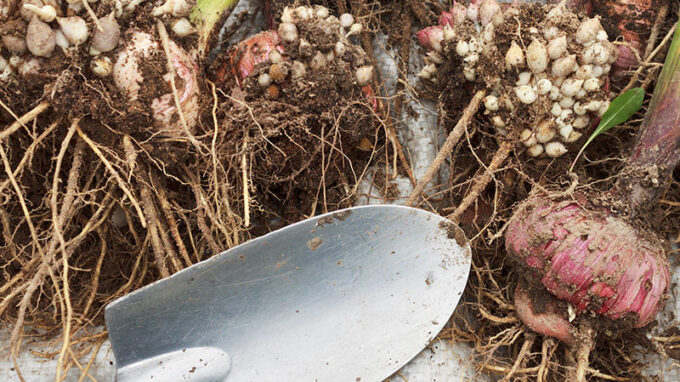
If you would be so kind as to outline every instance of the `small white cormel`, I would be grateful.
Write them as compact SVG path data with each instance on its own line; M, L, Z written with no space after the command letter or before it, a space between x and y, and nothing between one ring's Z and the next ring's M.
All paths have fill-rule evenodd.
M475 52L473 52L469 54L462 60L468 64L473 65L479 61L479 53Z
M577 79L586 80L592 77L593 69L593 65L585 64L587 65L583 65L578 68L575 75Z
M525 129L521 132L520 137L520 139L523 144L525 147L529 147L533 146L537 144L537 140L534 133L530 130L529 129Z
M545 95L549 93L552 88L552 84L550 80L546 78L539 80L536 85L537 87L537 91L539 95Z
M269 62L273 64L277 64L281 62L282 61L282 57L279 51L275 49L269 53L268 58Z
M346 35L345 37L349 37L350 36L359 34L363 31L363 27L362 24L356 23L354 24L352 24L349 31Z
M564 145L560 142L550 142L545 145L545 151L548 156L552 158L557 158L567 153L568 151Z
M21 76L25 76L31 74L37 74L39 70L42 63L42 59L35 57L28 60L23 60L18 67L18 74Z
M468 42L468 44L470 52L477 52L481 51L481 45L477 40L476 38L472 37L471 37Z
M527 149L527 153L532 157L538 157L543 154L544 150L544 149L543 145L539 144L535 144Z
M26 42L24 38L17 37L10 35L3 35L2 38L2 43L11 53L18 54L23 54L26 50Z
M95 58L91 61L91 69L93 73L97 76L101 78L109 76L112 72L113 68L113 63L108 57L104 56L100 56Z
M297 28L294 24L290 23L282 22L284 23L279 24L278 31L279 36L281 37L283 41L288 42L292 42L296 40L298 36Z
M22 61L21 57L19 56L14 55L10 57L8 61L11 67L17 67Z
M317 51L311 59L309 65L309 67L313 70L319 70L323 68L327 65L327 61L326 57L322 52L318 51Z
M518 98L522 103L527 104L531 104L535 102L537 98L537 94L530 85L523 85L515 88L515 92Z
M562 5L560 4L554 7L548 12L547 17L548 19L555 18L556 18L563 15L564 11L564 9Z
M554 61L552 65L552 72L555 76L562 77L566 77L570 74L576 69L577 65L576 55L570 55L565 57L560 58Z
M595 43L584 50L581 58L583 63L588 64L604 65L608 63L611 57L610 50L601 43Z
M491 42L494 41L495 37L495 27L493 23L489 23L484 29L482 34L482 38L487 42Z
M556 133L554 128L554 124L552 120L544 120L537 125L535 134L537 141L541 143L545 143L551 141L555 137Z
M436 51L441 53L443 49L442 48L442 43L444 39L444 35L443 30L439 29L436 29L429 33L429 38L430 46Z
M604 101L598 110L598 112L599 116L603 116L606 112L608 109L610 105L610 101Z
M171 28L174 34L179 37L185 37L190 35L196 32L196 30L187 18L179 18L179 19L173 20L171 24Z
M451 26L447 24L444 28L443 34L445 42L446 41L451 41L455 39L455 32Z
M609 38L607 33L605 30L601 30L597 32L595 39L599 41L608 41L608 37Z
M586 91L591 92L597 91L600 87L600 83L599 79L595 78L589 78L584 82L583 87Z
M563 83L561 87L561 91L565 96L570 97L574 97L580 91L584 81L579 79L567 78Z
M71 17L57 18L57 22L64 36L68 41L70 43L77 46L83 43L87 40L89 33L86 21L80 17L76 16L69 16Z
M583 134L577 131L572 131L569 136L565 139L563 140L567 143L572 143L577 141L582 135Z
M553 85L551 88L549 96L552 101L557 101L562 98L562 95L559 87Z
M22 0L18 10L20 14L24 21L29 22L34 17L35 13L30 10L30 7L28 8L25 6L30 5L34 6L38 8L42 7L45 4L40 0ZM2 7L6 6L7 2L3 2Z
M573 110L571 109L563 109L563 110L560 114L559 119L563 121L568 120L571 116L573 114Z
M568 109L572 107L575 101L574 100L572 97L563 97L559 102L560 106L564 109Z
M351 14L345 13L341 15L339 19L340 23L343 28L347 28L351 27L354 22L354 18Z
M28 49L33 55L43 57L49 57L56 46L56 41L55 34L48 24L44 22L37 17L34 17L28 25L26 33L26 45Z
M544 36L546 40L546 41L550 41L559 35L560 31L559 30L556 26L551 26L547 28L546 28L544 32Z
M425 66L417 75L420 79L424 80L428 80L432 78L432 76L430 72L427 68L427 66Z
M308 57L313 53L313 49L311 45L306 39L302 38L300 38L298 46L298 49L299 53L303 56Z
M295 9L295 14L300 21L306 21L310 20L313 16L313 12L311 8L309 7L304 6L300 6Z
M575 40L581 44L585 44L594 40L598 32L603 29L598 18L591 18L583 21L580 25L575 34Z
M479 20L483 26L488 25L493 19L495 15L502 12L501 8L496 0L483 0L479 6L479 10L478 17L479 15Z
M69 41L68 40L63 33L61 29L56 29L55 32L55 41L57 46L63 49L68 49L69 45Z
M530 83L532 74L530 73L532 72L520 72L518 76L518 80L515 84L519 86L523 85L527 85Z
M551 40L550 41L547 48L547 50L550 58L554 60L558 59L567 53L567 41L565 35Z
M438 52L434 51L429 51L426 56L426 60L428 60L433 63L438 64L443 64L444 60L443 58Z
M490 111L497 111L499 108L499 104L498 99L496 96L490 95L486 97L485 96L484 102L485 108Z
M346 51L346 47L344 43L340 41L338 41L335 46L335 47L334 51L336 56L341 57L344 55Z
M597 66L593 66L592 76L596 78L597 78L601 77L604 73L603 67L599 65L595 65Z
M567 124L559 128L559 133L563 140L564 139L568 139L568 138L573 131L573 127L571 124Z
M52 5L46 5L39 7L33 4L23 3L23 8L29 11L34 13L41 21L48 23L54 21L57 15L56 10Z
M460 56L465 56L467 55L469 51L469 47L467 42L463 40L459 40L456 46L456 53Z
M463 73L465 77L468 81L474 81L476 78L476 73L474 68L469 67L465 67L463 70Z
M291 23L291 24L295 22L296 18L294 14L294 10L292 8L286 7L285 7L282 13L281 18L281 22L284 23Z
M328 17L329 15L329 11L326 7L320 6L316 8L316 12L315 13L316 17L320 19L324 19Z
M584 108L589 111L598 111L602 104L602 101L597 100L593 100L591 101L590 101L584 105Z
M418 75L421 79L430 79L435 76L437 72L437 67L433 64L429 64L423 67L423 68Z
M576 102L573 106L574 113L577 115L581 116L587 113L587 111L585 108L580 102Z
M525 59L524 54L520 46L514 41L512 41L511 46L506 53L505 58L506 65L509 69L513 67L520 66L524 65Z
M263 73L259 75L258 80L258 84L263 87L265 87L269 86L272 82L272 80L268 73Z
M99 26L101 26L101 30L97 28L94 29L93 36L91 43L90 49L99 53L112 51L118 44L120 37L120 27L115 17L114 12L112 12L104 18L99 18Z
M150 15L156 17L166 14L170 14L176 17L181 17L188 16L192 9L195 4L195 1L179 0L167 0L164 4L153 9Z
M299 61L294 61L291 68L291 72L292 78L296 79L305 76L306 72L306 68L305 64Z
M585 115L580 115L582 116L577 117L572 124L574 128L581 129L586 127L589 125L590 119L589 117Z
M502 129L506 127L506 125L502 118L501 117L497 115L492 118L492 122L494 126L498 129Z
M356 70L356 76L357 84L360 86L364 86L368 84L372 81L374 69L373 66L362 66Z
M555 117L559 117L560 116L562 112L562 107L558 104L560 103L554 102L551 109L551 114L555 116Z
M544 71L547 67L549 61L547 48L539 40L534 38L530 45L528 46L527 51L526 58L528 67L535 73L540 73Z

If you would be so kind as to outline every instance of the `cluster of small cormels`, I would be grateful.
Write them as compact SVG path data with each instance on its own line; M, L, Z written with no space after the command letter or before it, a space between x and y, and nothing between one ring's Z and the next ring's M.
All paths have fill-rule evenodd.
M315 71L321 70L336 60L342 60L347 67L353 71L354 80L358 86L363 87L370 85L374 70L365 53L359 46L349 41L350 36L356 35L362 32L363 28L350 14L343 14L338 18L330 14L327 8L320 6L302 6L294 8L285 7L277 32L265 32L241 43L251 45L256 41L261 50L268 54L260 58L240 60L239 70L241 78L247 77L253 69L255 64L265 63L266 67L259 67L257 81L260 86L267 88L267 95L273 98L278 97L279 90L276 84L281 84L288 78L296 79L304 77L308 70ZM320 44L314 41L309 41L298 31L301 29L319 31L325 35L318 39L326 41L333 40L333 44Z
M64 0L21 0L14 14L9 14L8 5L0 5L0 22L4 24L0 31L0 48L4 47L9 57L0 56L0 80L7 79L13 73L24 75L37 71L44 58L51 57L57 47L66 51L74 50L86 44L88 54L92 57L90 68L93 74L100 77L106 77L112 73L113 65L110 58L102 54L114 51L121 39L121 31L119 19L131 16L141 1L134 0L129 2L114 0L114 10L104 17L96 17L89 4L98 1ZM194 5L195 0L168 0L153 9L151 15L157 17L168 15L172 18L169 24L176 37L184 37L197 31L186 18Z
M484 79L489 95L484 99L485 111L494 126L504 136L510 128L522 127L520 138L532 158L546 155L553 158L560 157L569 151L565 145L578 141L582 136L582 130L590 126L594 119L602 115L609 107L609 95L603 90L612 65L617 60L617 51L597 18L579 20L578 16L563 6L545 7L546 13L544 19L520 34L515 30L513 36L504 36L503 40L511 39L511 45L503 52L496 45L498 30L508 30L513 28L499 28L505 23L520 19L525 8L511 6L503 10L495 0L484 0L468 7L456 4L450 13L444 13L438 26L428 28L418 33L421 44L430 49L425 59L427 64L419 75L424 80L437 81L437 68L449 57L456 55L462 59L462 70L465 80L475 82L482 68L498 67L497 79ZM525 117L519 117L516 110L526 105L535 119L527 126ZM491 60L498 51L505 60L491 65L483 60Z

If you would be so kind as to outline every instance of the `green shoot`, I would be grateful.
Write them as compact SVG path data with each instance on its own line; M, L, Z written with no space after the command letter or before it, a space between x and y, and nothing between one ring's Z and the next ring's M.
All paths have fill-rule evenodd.
M199 53L202 57L209 51L216 41L220 29L224 22L231 12L237 5L239 0L198 0L190 15L191 22L197 27L199 35Z
M611 103L609 107L603 116L597 128L581 148L570 168L569 172L572 172L575 165L581 155L589 144L600 135L608 130L625 122L631 118L642 106L645 94L643 88L633 88L615 98Z

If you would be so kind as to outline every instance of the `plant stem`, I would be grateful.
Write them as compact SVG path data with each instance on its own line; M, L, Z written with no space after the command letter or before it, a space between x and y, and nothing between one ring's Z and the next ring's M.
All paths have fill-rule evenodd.
M238 4L239 0L198 0L191 13L190 18L192 22L197 28L199 36L199 53L202 58L208 52L216 44L223 21L229 16L231 12Z
M663 69L659 78L639 135L636 146L624 172L614 188L627 199L634 213L645 210L651 207L665 187L667 180L680 160L680 30L677 30L668 53Z

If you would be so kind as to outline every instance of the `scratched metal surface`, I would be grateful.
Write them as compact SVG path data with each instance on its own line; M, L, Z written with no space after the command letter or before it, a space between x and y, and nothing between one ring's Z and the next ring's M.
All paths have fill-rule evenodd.
M466 283L470 265L470 250L460 229L451 230L446 219L422 210L396 206L356 206L349 214L336 212L300 222L253 240L123 297L106 308L106 321L119 369L118 382L147 380L238 381L380 381L398 370L430 343L448 320L458 302Z

